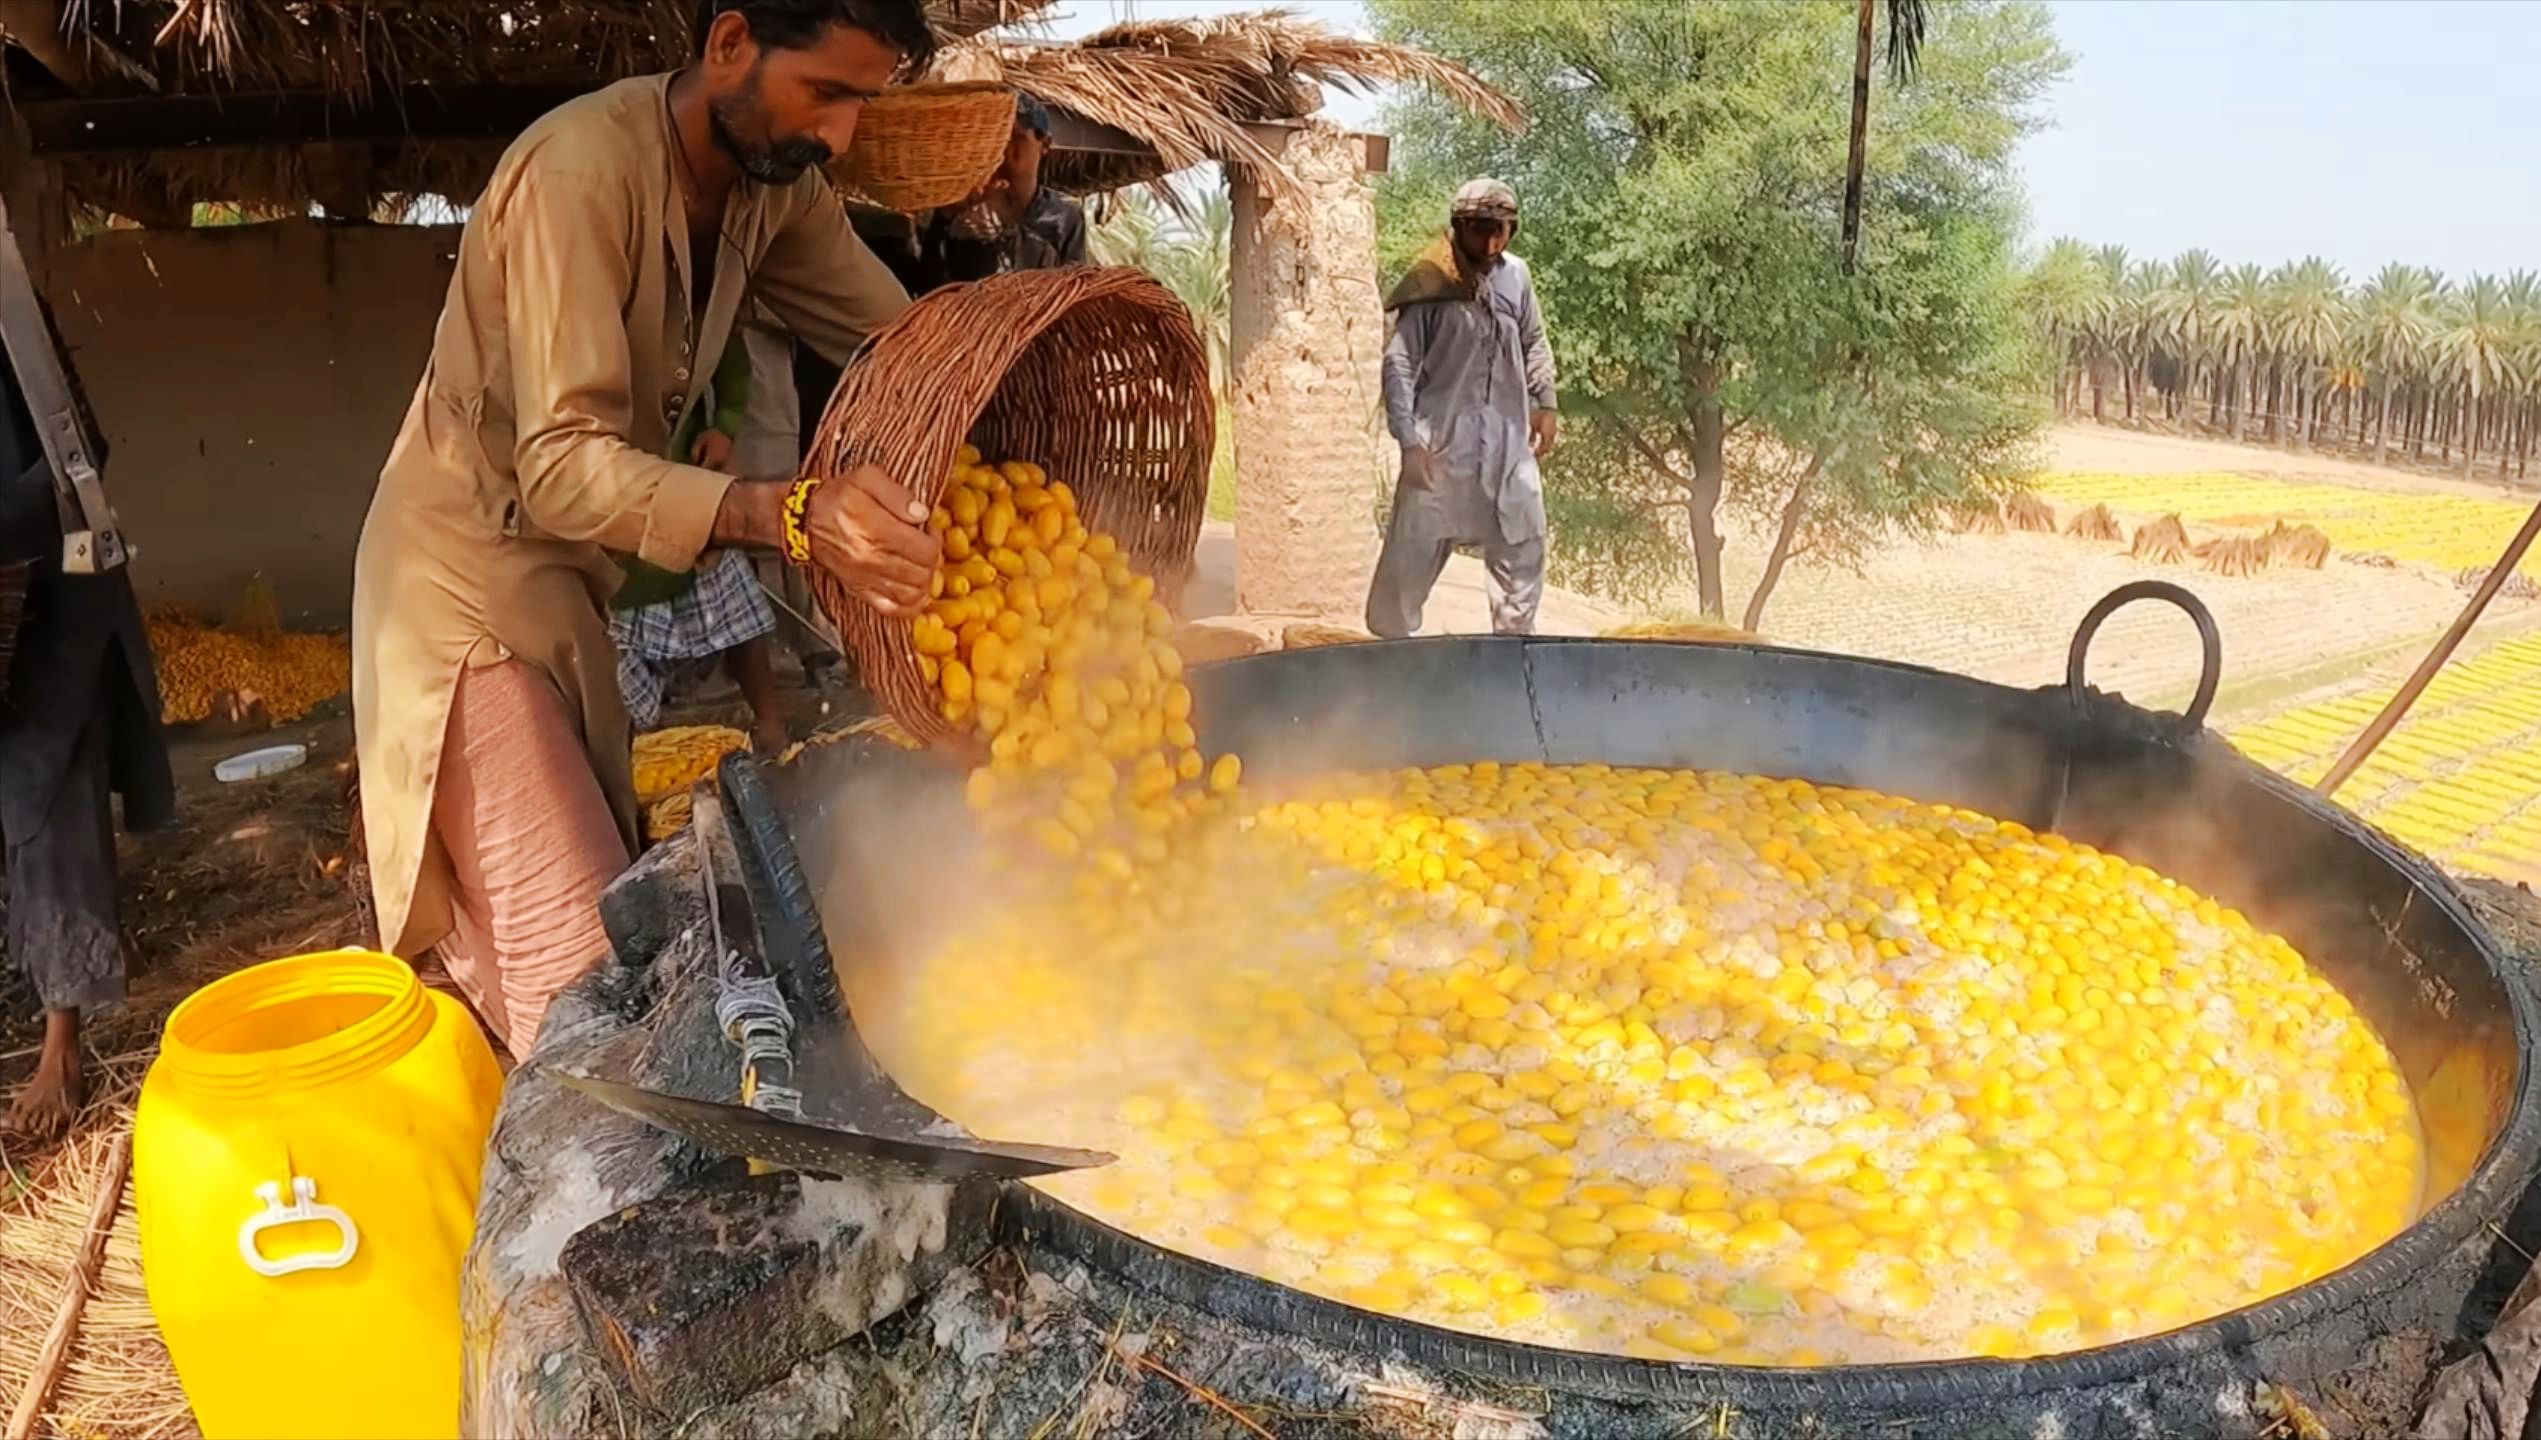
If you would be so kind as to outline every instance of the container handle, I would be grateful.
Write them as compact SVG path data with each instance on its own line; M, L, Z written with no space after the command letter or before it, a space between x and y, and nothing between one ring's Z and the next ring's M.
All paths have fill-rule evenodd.
M2193 593L2177 584L2159 580L2138 580L2112 590L2093 606L2077 627L2068 653L2067 686L2076 714L2088 713L2089 693L2085 680L2089 647L2103 623L2117 610L2140 599L2160 599L2186 612L2198 630L2201 649L2201 669L2197 687L2182 719L2191 730L2201 728L2219 687L2221 660L2219 629L2208 607Z
M342 1268L354 1258L360 1240L355 1224L341 1208L315 1203L317 1183L309 1177L295 1176L291 1180L294 1201L286 1207L280 1199L280 1186L271 1180L258 1185L254 1193L266 1208L243 1222L236 1238L242 1260L257 1274L271 1278L309 1270ZM270 1260L258 1249L258 1238L267 1230L286 1225L311 1222L333 1224L341 1240L335 1251L297 1254Z

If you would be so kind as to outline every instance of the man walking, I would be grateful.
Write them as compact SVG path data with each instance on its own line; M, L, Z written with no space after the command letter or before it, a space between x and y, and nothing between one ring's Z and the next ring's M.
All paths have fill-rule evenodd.
M1517 197L1503 181L1476 178L1456 192L1447 233L1426 249L1385 303L1395 322L1382 369L1389 428L1403 452L1393 511L1365 610L1369 631L1383 638L1402 638L1420 630L1424 605L1452 552L1459 546L1479 546L1493 584L1492 627L1501 634L1532 634L1543 587L1545 518L1539 459L1556 440L1554 365L1524 261L1505 252L1517 229Z

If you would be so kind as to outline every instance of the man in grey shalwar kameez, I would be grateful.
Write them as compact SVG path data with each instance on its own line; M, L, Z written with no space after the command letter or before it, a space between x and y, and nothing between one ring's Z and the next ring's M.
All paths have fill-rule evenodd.
M1402 449L1402 466L1388 531L1367 602L1366 624L1376 636L1399 639L1420 629L1423 607L1451 553L1460 546L1479 547L1493 584L1492 627L1501 634L1531 634L1543 588L1545 521L1539 459L1557 435L1553 362L1525 264L1504 250L1517 231L1516 196L1502 181L1479 179L1462 186L1453 201L1448 232L1426 250L1385 303L1395 319L1382 370L1389 427Z

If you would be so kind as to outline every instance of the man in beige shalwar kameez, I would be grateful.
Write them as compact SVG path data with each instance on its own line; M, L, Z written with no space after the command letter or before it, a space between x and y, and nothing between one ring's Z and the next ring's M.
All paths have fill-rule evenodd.
M707 0L700 17L699 61L676 75L626 81L567 104L534 125L504 155L468 223L428 364L383 471L356 556L354 696L363 809L382 944L410 958L436 946L454 978L515 1055L527 1055L552 995L606 953L595 901L636 844L628 725L604 611L621 578L607 550L686 572L706 548L776 548L790 475L739 479L659 458L708 380L747 296L810 346L838 360L907 305L901 286L855 237L819 166L847 144L862 105L932 46L919 0ZM870 466L812 491L803 526L811 558L887 614L921 606L937 554L921 505Z

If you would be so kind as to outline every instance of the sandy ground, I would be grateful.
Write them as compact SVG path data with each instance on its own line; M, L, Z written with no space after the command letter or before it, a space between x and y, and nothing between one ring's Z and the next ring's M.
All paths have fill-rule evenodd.
M2522 488L2497 482L2492 463L2483 464L2473 482L2313 452L2081 424L2056 425L2049 434L2048 470L2149 474L2234 471L2400 492L2483 496L2525 493Z
M1490 629L1488 578L1480 560L1467 556L1452 557L1424 613L1423 634L1487 633ZM1235 531L1230 522L1206 521L1197 553L1197 573L1185 596L1185 615L1199 620L1235 614ZM1592 635L1632 617L1622 609L1593 597L1549 586L1539 609L1538 632L1542 634ZM1341 623L1358 626L1365 595L1340 597L1334 606Z
M2059 680L2076 623L2101 596L2132 579L2168 578L2197 594L2215 614L2223 638L2225 717L2257 696L2336 683L2402 650L2428 644L2457 614L2466 596L2446 577L2418 567L2375 568L2336 559L2319 571L2277 570L2240 578L2131 560L2118 544L2011 533L1999 536L1947 535L1925 544L1904 541L1872 556L1858 572L1804 564L1787 574L1764 615L1763 632L1775 643L1932 665L2016 685ZM2260 447L2082 426L2062 426L2050 434L2050 470L2151 475L2228 471L2401 494L2501 496L2500 489ZM2194 686L2198 660L2193 628L2177 611L2150 602L2124 610L2104 627L2093 651L2092 682L2152 704L2182 704ZM1763 559L1763 537L1739 536L1727 555L1727 586L1734 608L1743 602ZM2541 621L2541 606L2500 600L2481 636L2506 636Z
M2225 686L2221 715L2248 699L2329 684L2442 631L2464 598L2447 578L2415 567L2381 569L2334 561L2323 569L2224 578L2195 567L2140 565L2112 544L2018 534L1900 542L1873 556L1857 571L1801 563L1788 572L1764 615L1764 635L1773 643L1937 666L2011 684L2044 684L2061 678L2073 630L2089 607L2112 588L2139 578L2168 578L2195 591L2215 612L2223 637ZM2501 489L2315 454L2086 425L2067 425L2050 432L2049 470L2154 476L2224 471L2401 494L2500 496ZM2198 658L2193 628L2175 611L2149 604L2122 612L2105 626L2093 651L2092 681L2149 703L2182 704L2195 685ZM1426 633L1475 633L1489 629L1488 583L1478 560L1458 556L1443 575L1427 615ZM1213 520L1204 529L1189 614L1221 617L1235 610L1233 526ZM1548 589L1538 625L1545 634L1590 634L1639 616L1628 608L1556 587ZM1733 536L1725 578L1733 615L1742 607L1764 557L1764 536ZM2502 601L2486 631L2507 634L2541 621L2541 607ZM1360 596L1335 604L1355 625ZM1691 614L1694 596L1687 592L1668 608Z
M2150 565L2130 559L2119 545L2053 536L2013 534L1997 536L1944 536L1928 544L1903 543L1871 557L1859 572L1808 568L1786 577L1763 617L1766 637L1774 643L1931 665L2013 685L2047 684L2062 677L2074 629L2095 601L2124 583L2154 577L2182 584L2209 606L2221 631L2226 685L2241 687L2435 635L2456 616L2465 596L2447 580L2409 569L2378 569L2333 559L2319 571L2271 571L2248 577L2220 577L2195 566ZM2093 645L2092 682L2157 705L2184 699L2196 682L2198 651L2192 623L2174 608L2144 601L2110 619ZM1730 594L1744 596L1760 563L1759 546L1749 543L1729 555ZM2533 605L2500 602L2495 625L2527 621Z

